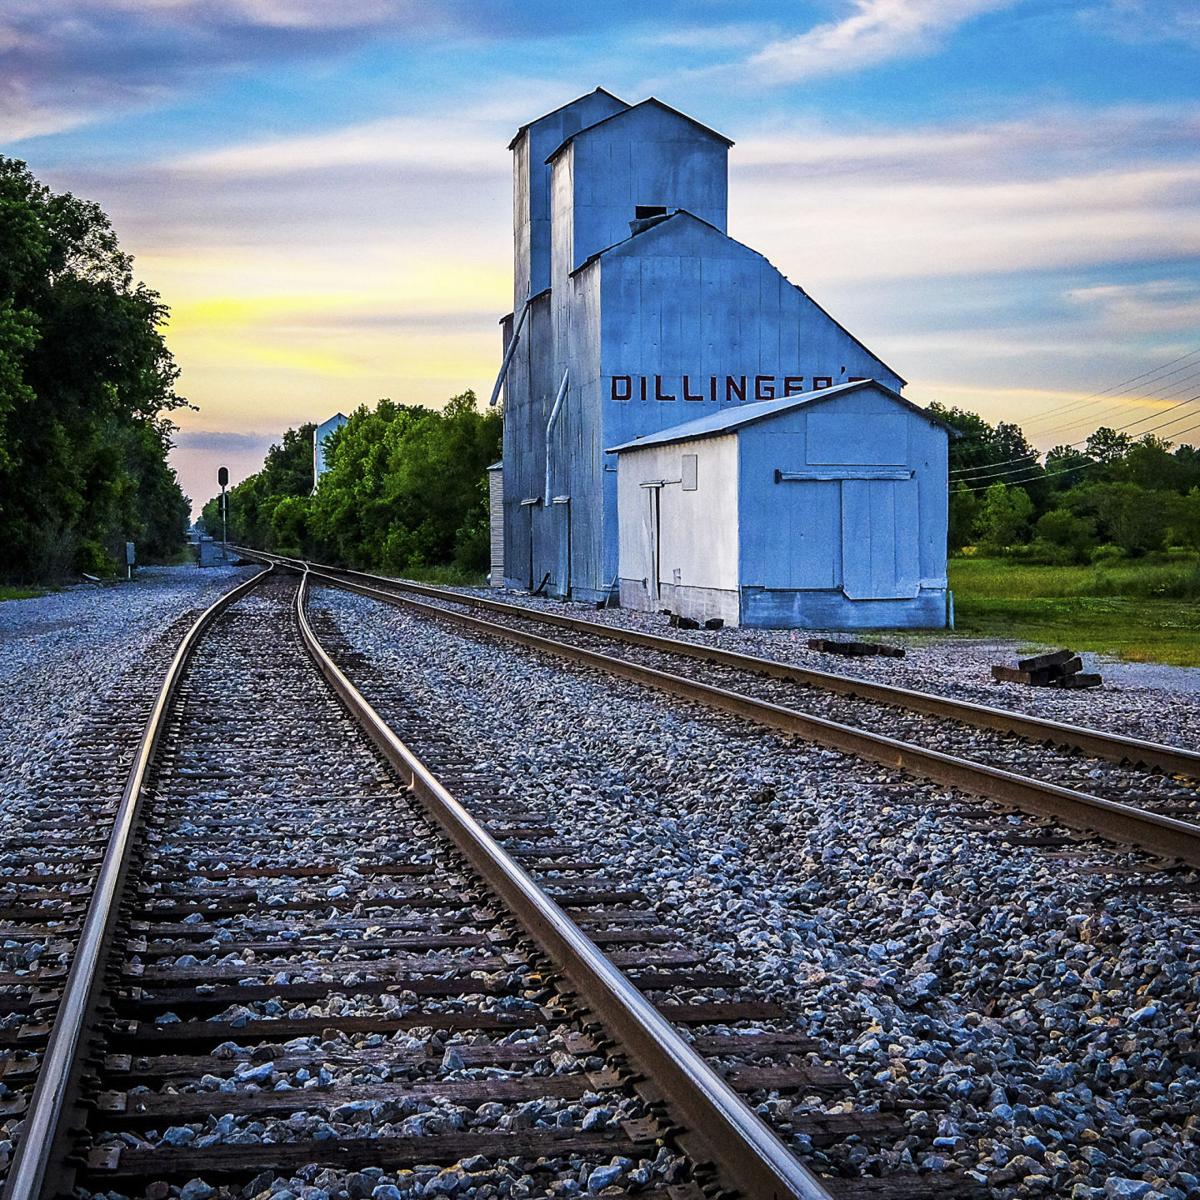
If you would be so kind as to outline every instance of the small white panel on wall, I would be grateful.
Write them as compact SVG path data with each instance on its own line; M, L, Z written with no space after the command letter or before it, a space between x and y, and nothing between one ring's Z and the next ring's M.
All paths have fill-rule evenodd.
M807 460L809 464L903 464L907 462L908 417L900 414L862 414L842 412L810 412L807 417Z
M684 454L682 458L681 485L683 491L696 491L698 487L698 456L694 454Z

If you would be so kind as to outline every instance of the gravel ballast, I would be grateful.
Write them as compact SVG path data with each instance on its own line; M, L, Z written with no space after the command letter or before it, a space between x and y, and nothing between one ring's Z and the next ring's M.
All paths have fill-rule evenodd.
M992 664L1014 664L1029 651L1027 646L1012 639L974 638L948 633L894 631L851 633L816 630L762 630L738 627L696 631L671 628L665 615L545 599L503 589L463 588L451 589L466 598L482 598L659 635L796 664L808 668L928 691L1039 716L1189 748L1200 745L1200 668L1173 667L1154 663L1126 663L1087 653L1081 654L1085 671L1101 673L1105 681L1100 689L1073 691L994 682L989 674ZM850 658L808 649L809 639L845 640L854 636L904 647L905 658L866 657Z
M14 799L43 781L56 755L68 746L92 707L114 687L123 671L135 665L170 626L189 613L201 611L256 568L174 566L139 568L135 582L100 587L81 586L33 599L0 602L0 797Z
M1180 1197L1200 1195L1200 1079L1196 1027L1200 1001L1200 922L1195 901L1152 890L1174 878L1145 872L1145 858L1101 843L1038 847L1030 823L840 754L805 745L522 651L467 638L363 598L321 591L313 603L332 614L350 647L367 662L360 684L387 718L389 679L403 685L403 703L443 729L517 794L546 807L613 872L632 876L673 924L689 929L717 967L740 971L767 997L791 1006L798 1029L822 1039L854 1080L853 1106L904 1105L910 1135L863 1169L969 1170L997 1196ZM985 681L980 657L924 641L905 659L830 663L783 636L728 630L718 645L930 688L931 653L941 654L942 691L1165 741L1194 745L1200 709L1194 702L1166 703L1160 688L1042 696ZM638 615L609 613L601 618L638 623ZM639 625L661 633L662 618Z

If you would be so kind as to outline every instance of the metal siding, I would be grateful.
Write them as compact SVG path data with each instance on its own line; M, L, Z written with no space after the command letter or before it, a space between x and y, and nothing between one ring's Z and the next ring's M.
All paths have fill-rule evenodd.
M738 449L736 436L730 435L691 445L654 447L619 455L618 477L620 590L623 604L650 610L663 603L682 615L704 620L717 615L731 625L737 622L738 570ZM697 489L682 490L682 457L685 452L697 456ZM655 491L658 495L658 580L654 575L651 512ZM665 481L661 488L652 489L641 486L648 481Z
M518 137L513 146L514 192L514 306L518 311L525 299L551 286L551 170L545 160L569 135L628 107L624 102L602 92L592 92L532 123Z
M554 225L565 219L573 219L573 260L569 269L576 269L590 256L626 238L638 204L660 204L672 209L685 209L723 230L727 227L727 145L681 117L650 104L626 111L620 118L597 125L576 139L560 158L573 153L576 166L576 186L571 206L559 208L559 194L555 193Z
M945 622L946 432L873 388L865 388L823 401L818 409L795 409L738 431L740 463L741 622L748 626L849 628L942 626ZM903 447L903 465L913 471L913 479L775 482L775 470L862 471L862 432L895 421L904 425L887 446L875 441L885 467L896 463L895 443ZM843 463L827 463L830 447L842 446ZM818 415L825 427L814 439L810 425Z

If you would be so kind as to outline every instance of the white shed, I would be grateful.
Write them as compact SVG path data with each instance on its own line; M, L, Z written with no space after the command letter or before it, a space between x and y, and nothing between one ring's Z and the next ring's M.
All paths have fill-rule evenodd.
M622 607L651 611L661 608L698 620L720 618L728 625L829 628L942 627L946 624L947 426L888 387L869 380L727 409L611 448L618 458L619 595Z
M488 579L489 585L493 587L504 587L503 475L503 462L499 461L490 465L487 470L489 502L490 540L490 567Z

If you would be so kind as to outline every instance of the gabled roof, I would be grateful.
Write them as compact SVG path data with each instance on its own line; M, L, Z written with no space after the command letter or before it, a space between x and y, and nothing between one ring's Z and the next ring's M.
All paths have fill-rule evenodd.
M584 94L554 109L531 121L525 123L520 126L509 143L507 148L511 150L523 134L533 125L544 119L568 108L591 95L601 94L615 101L628 107L627 103L603 87L597 87L592 92Z
M607 449L605 453L616 453L722 435L747 426L799 408L810 406L859 390L875 390L927 420L957 436L957 432L943 421L884 385L871 379L835 385L815 391L725 408L692 421L651 433Z
M749 253L761 258L776 271L779 270L765 256L733 238L709 222L685 209L678 209L665 216L649 221L627 237L588 256L570 275L575 276L606 255L623 249L636 239L648 237L655 231L680 218L684 218L718 235ZM778 272L786 282L798 291L834 325L873 359L892 373L902 384L908 382L877 355L803 289Z
M545 160L549 164L575 139L589 133L610 122L627 116L648 106L653 106L685 121L706 134L730 147L734 145L734 141L723 135L688 115L666 104L654 97L649 98L602 119L568 136Z

